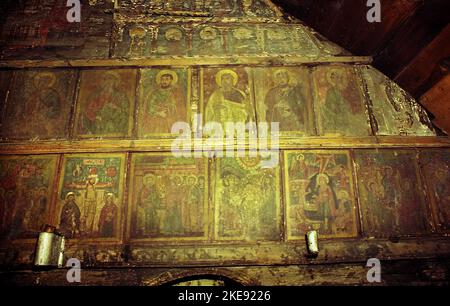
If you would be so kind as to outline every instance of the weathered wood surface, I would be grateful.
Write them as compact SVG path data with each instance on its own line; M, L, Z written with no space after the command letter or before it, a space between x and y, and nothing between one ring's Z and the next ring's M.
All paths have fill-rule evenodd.
M322 285L372 285L376 286L397 285L403 286L438 285L449 285L448 275L450 271L449 262L444 259L419 259L415 260L391 260L381 261L382 266L381 283L368 283L366 274L369 268L365 267L365 262L324 265L311 264L307 265L265 266L207 267L186 269L166 268L128 268L106 269L82 269L81 283L68 283L66 279L67 269L62 269L45 272L34 272L29 270L18 272L11 271L0 273L0 284L9 285L44 286L93 286L97 285L108 286L150 286L170 284L176 283L184 278L197 276L201 279L211 277L223 277L245 286L283 286Z

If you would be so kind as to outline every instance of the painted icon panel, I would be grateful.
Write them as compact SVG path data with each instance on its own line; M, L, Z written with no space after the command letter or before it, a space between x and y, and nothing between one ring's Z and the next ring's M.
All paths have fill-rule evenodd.
M119 0L117 4L119 8L143 10L150 12L154 15L170 15L215 16L238 17L242 16L251 17L274 17L280 14L277 8L271 3L265 0L208 0L204 1L192 0L153 1L140 0Z
M298 68L255 68L254 75L255 88L258 88L255 94L258 121L267 123L278 122L279 126L281 132L290 132L299 135L310 135L314 133L314 119L309 74L308 68L300 67Z
M59 194L56 212L57 223L60 230L66 237L75 239L102 240L118 240L121 236L121 225L123 206L123 182L125 174L125 154L74 154L64 156L59 188Z
M2 239L17 239L36 238L44 225L49 223L49 211L50 213L58 156L54 155L40 155L33 156L0 156L0 227Z
M370 106L375 122L375 130L378 135L407 135L430 136L436 135L431 128L431 124L426 113L418 103L406 92L391 80L373 67L367 66L362 66L361 68L367 87L371 102Z
M315 107L317 119L318 131L320 135L331 136L366 136L370 134L370 129L369 120L366 111L364 99L354 69L350 66L332 65L334 66L320 66L314 69L313 76L315 87Z
M162 241L201 240L205 239L207 232L208 179L207 172L207 160L198 158L176 158L168 154L149 153L145 154L132 154L132 177L130 202L130 237L134 240L153 241L157 240Z
M222 28L207 25L207 26L198 27L194 27L194 32L192 40L193 49L192 51L192 55L219 55L225 53L224 42L223 34L224 28L220 27Z
M316 56L319 54L319 50L307 32L301 27L290 25L272 25L263 28L264 37L265 51L272 54L290 54L312 56Z
M427 219L428 215L423 199L421 182L418 176L418 168L415 151L383 150L357 150L355 157L357 171L359 195L362 207L362 213L364 232L368 235L378 237L384 237L404 235L413 235L422 234L428 231L429 227Z
M280 239L280 186L279 167L262 169L260 165L261 158L243 157L241 158L225 158L217 159L215 166L214 197L215 219L215 238L219 240L229 240L252 241L264 240L275 241Z
M19 139L41 139L66 138L68 134L70 114L72 105L77 74L75 70L26 70L15 72L14 82L11 86L9 97L6 106L2 130L0 132L4 138Z
M226 69L212 68L201 70L201 95L203 114L205 123L212 122L217 122L221 124L225 131L225 123L230 122L237 123L256 122L255 117L255 111L252 92L252 81L250 77L250 68L231 67Z
M143 23L135 23L125 24L117 23L115 26L114 40L113 57L129 57L134 58L146 56L150 56L154 50L153 39L157 30L155 25Z
M81 72L80 89L77 108L76 125L76 135L82 138L99 137L129 137L132 131L135 99L136 75L136 70L125 70L87 70Z
M303 239L307 231L312 230L318 231L319 235L324 238L333 237L353 237L357 235L356 222L356 209L351 161L349 151L324 150L318 151L285 151L286 210L287 228L287 239Z
M237 27L231 27L227 29L227 49L229 54L238 55L247 55L258 54L263 52L263 41L261 37L261 32L259 28L255 26L241 26Z
M140 89L139 118L139 124L138 129L139 137L145 137L171 135L171 130L174 123L179 122L190 122L191 113L190 106L190 70L186 68L178 69L145 69L141 71Z
M188 39L185 28L179 26L175 25L166 25L158 27L158 32L156 40L156 48L155 53L158 55L186 55L188 50Z
M446 232L450 231L450 150L438 149L440 150L433 150L421 151L420 156L421 169L425 178L435 220L439 229Z

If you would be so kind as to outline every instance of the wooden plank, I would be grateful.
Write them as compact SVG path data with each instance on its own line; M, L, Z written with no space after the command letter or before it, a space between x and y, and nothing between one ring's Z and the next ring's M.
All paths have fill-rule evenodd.
M449 94L450 90L450 74L447 74L446 76L425 94L421 97L420 102L423 106L429 110L436 117L433 121L434 124L449 134L450 132L450 98Z
M421 2L408 0L388 1L382 1L382 23L369 23L366 18L368 8L365 1L342 0L336 1L327 1L321 0L317 1L303 0L299 1L291 0L279 0L275 2L285 8L285 11L301 20L329 39L347 49L354 54L365 55L369 55L376 54L388 41L393 36L396 31L416 10Z
M414 58L399 74L395 79L396 82L405 88L408 88L409 92L415 96L419 97L436 84L443 75L442 70L445 70L445 67L441 67L441 62L450 57L450 25L446 25L448 26L427 46L421 51L419 55Z
M194 65L198 66L221 65L244 65L277 66L301 64L336 63L344 63L369 64L373 61L371 57L363 56L334 56L315 58L303 56L278 56L274 57L268 56L231 56L227 57L214 58L190 57L182 58L178 57L130 59L125 60L121 59L68 60L10 60L0 61L0 68L61 68L65 67L69 68L104 67L148 67L165 66L169 65L176 66L185 66Z
M367 282L367 273L369 268L365 267L366 262L357 262L346 264L324 264L269 266L206 267L184 269L178 268L119 268L111 269L105 268L89 269L83 268L82 273L82 286L155 286L169 283L173 284L185 278L198 276L199 279L221 277L246 286L269 286L328 285L332 284L349 285L374 285ZM450 271L448 264L445 260L421 259L414 260L386 260L382 262L382 285L395 285L399 286L410 285L450 285L447 276ZM9 286L13 285L28 286L77 286L77 284L69 283L66 277L67 269L57 269L50 271L7 271L0 273L0 284ZM129 295L125 295L124 299L129 299ZM121 296L114 296L115 300Z
M419 6L420 1L402 0L397 0L395 1L381 1L381 16L382 20L381 23L368 23L366 19L366 15L369 8L365 6L365 1L359 1L357 2L364 5L362 12L358 12L360 20L360 24L355 24L353 28L348 28L346 35L348 38L345 42L345 46L350 46L347 48L355 54L361 54L374 55L381 51L388 42L395 34L404 22L410 18ZM342 20L344 24L347 20ZM364 17L364 21L360 19Z
M448 15L442 12L450 12L450 1L444 0L428 0L423 2L422 6L418 8L414 14L401 27L393 38L379 54L375 56L374 62L376 67L383 71L389 78L395 78L421 50L431 42L435 36L443 30L448 25Z
M42 141L1 143L0 148L0 155L21 154L42 154L63 153L114 152L125 152L129 151L138 152L144 152L148 151L159 152L171 152L174 137L166 139L130 140L123 139L111 140L100 140L60 141ZM379 137L351 137L341 138L319 137L285 138L279 138L279 150L300 149L310 149L363 148L386 148L429 147L446 148L450 147L450 138L446 137L377 136ZM243 143L236 142L234 149L249 149L248 139ZM202 148L200 142L193 139L191 147L195 150ZM226 142L218 142L219 145L225 146Z

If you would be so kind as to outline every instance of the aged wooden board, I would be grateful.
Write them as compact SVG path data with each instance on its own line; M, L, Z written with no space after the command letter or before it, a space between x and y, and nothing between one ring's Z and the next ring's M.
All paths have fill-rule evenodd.
M53 0L44 1L22 1L21 5L17 5L15 10L10 10L7 15L0 36L0 58L4 59L13 58L38 59L59 57L68 58L108 58L112 23L112 15L104 12L114 6L111 1L103 0L91 1L81 6L81 22L67 22L67 1Z
M191 70L186 68L181 68L177 69L147 69L141 70L140 87L138 134L140 138L170 136L173 125L177 122L185 122L190 123L191 113L190 97L191 79Z
M313 58L330 56L329 53L320 49L320 41L301 24L274 24L268 25L264 23L253 24L233 23L217 23L211 22L206 25L200 22L187 22L181 19L179 23L169 22L157 23L153 21L145 22L141 20L137 22L128 20L124 21L120 17L116 17L113 45L113 56L130 58L179 56L184 57L214 57L219 58L229 56L251 56L288 55L303 56Z
M359 286L373 286L374 284L367 281L367 269L364 262L353 262L342 264L311 265L261 266L254 265L250 266L219 267L177 268L118 268L113 269L103 268L83 268L82 285L89 286L166 286L179 284L187 280L195 281L203 279L211 280L225 280L226 285L261 286L295 286L304 285L317 286L321 285L326 286L334 285ZM415 285L427 285L448 286L450 282L446 276L450 271L445 262L434 259L416 259L414 260L387 260L383 262L382 281L381 285L402 286L406 284ZM74 286L73 282L68 284L66 276L67 271L63 269L57 269L48 272L28 271L17 273L17 271L8 271L0 275L0 284L5 286L34 286L38 284L44 286ZM184 292L184 288L179 291Z
M420 156L421 170L423 174L428 188L429 200L432 204L432 210L437 225L440 230L446 232L450 231L450 150L428 150L420 152Z
M156 38L156 49L154 50L156 55L177 55L182 56L187 54L188 48L188 40L186 31L183 27L176 25L172 25L162 25L157 29Z
M415 151L409 150L357 150L355 154L359 194L362 210L364 233L371 236L381 237L405 235L420 235L429 232L431 228L429 212L424 202L424 190L418 175L418 165Z
M134 241L169 241L204 240L208 232L208 168L206 159L182 158L176 158L168 154L149 153L145 154L133 154L131 174L132 179L130 193L129 208L129 236Z
M0 156L0 223L1 239L35 239L42 228L43 225L49 223L50 212L54 187L54 182L57 169L57 155L29 155L27 156Z
M281 198L280 171L279 167L263 169L260 163L262 159L245 156L241 158L225 158L217 159L215 165L215 172L213 188L214 193L215 227L215 239L222 240L242 240L251 241L280 240Z
M123 202L125 170L125 154L70 154L64 156L59 185L55 221L59 229L67 238L98 243L99 242L117 241L121 239L124 220L123 215Z
M377 70L369 66L360 66L367 87L367 91L370 98L370 109L375 121L373 125L377 135L408 135L429 136L436 135L434 131L430 128L431 124L425 112L413 98L396 84Z
M426 239L420 238L401 238L395 241L391 239L319 239L319 256L313 259L307 256L306 245L304 241L284 243L274 242L247 243L228 242L224 241L210 245L206 245L202 243L158 243L154 241L150 244L145 244L138 242L125 245L108 243L84 244L80 245L76 240L69 239L66 244L65 259L76 258L81 259L83 267L129 268L158 267L205 267L252 265L264 266L271 265L317 265L324 264L328 265L345 264L352 262L361 262L365 266L368 258L377 258L386 263L390 260L400 260L436 257L442 259L449 257L450 253L450 245L447 237L430 237ZM16 244L0 249L0 266L5 267L30 267L35 249L34 243L28 244Z
M9 92L8 92L11 81L13 74L14 73L10 70L1 70L0 73L0 111L2 115L0 115L0 131L2 128L2 123L6 110L5 111L6 104L6 100Z
M249 68L235 67L228 67L226 68L208 68L201 71L201 96L202 112L205 124L209 122L216 122L222 124L222 128L225 130L225 122L239 123L256 122L255 113L251 73Z
M172 150L175 137L170 138L152 138L140 140L124 139L96 139L96 141L88 140L68 140L53 142L46 141L24 142L3 141L0 146L0 153L4 155L9 154L27 154L32 153L36 154L73 153L81 153L85 152L94 153L100 150L103 152L167 152ZM311 149L328 149L351 148L393 149L409 147L415 147L445 149L450 148L450 139L447 137L399 137L357 137L347 138L325 137L302 137L280 138L279 145L280 150ZM235 145L235 150L248 150L250 144L248 143L239 143ZM224 147L227 143L227 138L216 142L217 146ZM195 142L192 140L192 147L195 147ZM205 144L210 139L204 139Z
M75 124L76 136L82 138L105 137L119 137L126 138L131 136L133 126L134 110L136 89L136 80L137 70L126 69L110 70L105 70L86 70L81 72Z
M225 28L218 25L200 25L193 28L192 45L192 56L200 55L198 56L207 55L220 55L224 54L226 49L225 42L224 34Z
M252 54L258 54L262 53L264 47L264 43L261 38L260 33L256 27L249 25L237 25L228 29L226 38L228 43L228 53L237 55Z
M75 70L64 69L66 70L55 69L57 70L23 70L15 72L15 76L6 105L3 121L3 125L0 134L3 138L12 139L63 139L68 137L69 127L69 122L77 73Z
M303 239L308 230L317 230L321 238L337 237L353 237L357 235L356 206L351 161L349 151L324 150L318 151L284 151L284 165L286 209L287 239Z
M82 68L89 67L109 67L114 66L118 68L129 67L141 67L145 68L149 67L174 66L189 66L193 65L198 66L223 65L228 65L231 60L234 65L256 65L260 66L281 65L296 65L318 63L322 64L335 63L345 63L358 65L363 64L369 64L373 61L371 57L363 56L353 56L349 55L343 56L339 56L327 55L316 58L304 56L290 55L287 57L280 57L276 55L260 56L257 55L253 56L245 56L235 57L231 56L225 57L165 57L128 58L125 62L122 58L100 59L68 59L46 60L28 60L20 59L0 61L0 68L57 68L68 67L73 68L78 67Z
M216 0L177 0L167 1L125 0L119 0L117 4L118 8L149 12L154 15L163 14L161 15L198 16L209 16L246 17L275 17L280 15L279 9L269 1L265 0L239 0L235 1L231 0L220 1Z
M307 56L316 57L324 53L319 50L316 38L302 26L286 25L272 25L270 26L262 27L261 32L263 32L264 42L264 51L273 54L301 54Z
M332 65L328 66L320 66L314 69L313 73L315 102L315 108L319 135L352 136L359 136L370 135L370 127L363 96L361 90L354 68L350 66L338 65Z
M255 68L253 72L255 86L258 90L255 91L256 105L258 121L269 123L278 122L280 131L287 135L301 136L314 134L314 120L313 105L310 82L310 76L308 68L302 67L297 67L293 68Z

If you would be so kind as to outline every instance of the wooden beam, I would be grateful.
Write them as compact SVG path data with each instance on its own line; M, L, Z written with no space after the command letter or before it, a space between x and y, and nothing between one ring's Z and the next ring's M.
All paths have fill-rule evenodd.
M365 1L343 0L334 1L324 0L317 0L313 1L309 0L279 0L274 2L284 7L286 12L298 18L329 39L347 49L354 54L365 55L371 55L376 54L383 49L386 44L392 37L401 25L414 14L420 3L419 1L402 0L392 1L382 1L382 23L369 23L366 18L368 8Z
M129 140L125 139L109 140L102 140L98 139L90 140L74 140L19 142L2 142L0 146L0 155L21 154L43 154L76 153L113 152L145 152L149 151L158 152L171 152L174 138L167 138L165 139ZM333 138L327 137L280 137L279 142L279 150L300 149L340 149L363 148L450 148L450 138L446 137L439 137L383 136L369 137L349 137L341 138L337 137ZM250 148L247 140L243 143L235 143L235 149L246 149ZM191 147L194 151L200 148L201 141L192 139ZM217 144L225 147L227 143L218 141Z
M421 97L420 102L423 106L429 110L436 117L433 121L434 124L449 134L450 134L450 74L448 74L439 82L425 94Z
M415 58L448 24L448 14L443 12L450 12L450 1L446 0L428 0L421 2L422 4L410 18L401 27L393 38L381 52L374 57L374 65L388 76L393 79L407 66L409 62Z
M128 59L113 59L71 60L8 60L0 61L0 68L76 68L99 67L114 67L118 68L129 67L180 66L193 66L228 65L282 66L286 65L307 64L335 63L371 64L373 58L366 56L320 56L316 57L298 56L278 56L274 57L268 56L230 56L228 57L209 58L203 57L184 57L150 58Z
M446 25L448 26L427 46L404 68L394 80L403 87L408 89L410 93L418 97L422 95L437 83L438 83L441 78L445 76L446 64L442 62L447 58L450 60L450 25Z

